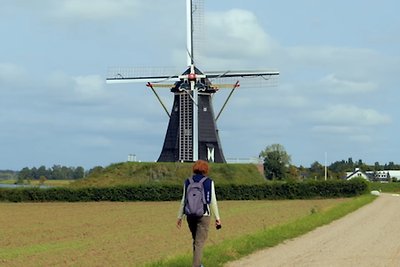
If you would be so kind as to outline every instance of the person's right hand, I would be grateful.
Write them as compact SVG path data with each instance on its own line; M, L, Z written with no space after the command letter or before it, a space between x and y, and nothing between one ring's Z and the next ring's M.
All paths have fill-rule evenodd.
M177 220L176 226L179 230L181 227L182 223L182 219L181 218Z

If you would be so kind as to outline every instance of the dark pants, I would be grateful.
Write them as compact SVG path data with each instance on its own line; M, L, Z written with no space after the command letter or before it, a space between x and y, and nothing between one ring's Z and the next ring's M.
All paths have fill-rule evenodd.
M210 223L210 216L204 216L202 217L187 217L187 219L188 225L192 235L193 241L193 263L192 267L197 267L201 266L201 261L203 252L203 248L205 244L205 242L208 236L208 232Z

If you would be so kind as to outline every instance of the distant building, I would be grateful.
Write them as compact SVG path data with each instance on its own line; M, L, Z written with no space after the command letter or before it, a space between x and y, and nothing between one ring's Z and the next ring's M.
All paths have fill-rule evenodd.
M392 170L372 171L366 171L364 172L357 168L356 167L355 171L346 173L346 178L344 179L349 180L355 178L361 178L365 179L369 181L388 182L392 180L399 181L400 181L400 170Z
M390 181L391 176L390 175L389 171L377 171L376 173L375 171L374 177L375 181L383 182L387 182Z
M346 178L344 179L349 180L350 180L354 178L362 178L369 181L372 179L367 175L368 174L362 171L358 168L356 168L355 171L351 172L347 172L346 174Z

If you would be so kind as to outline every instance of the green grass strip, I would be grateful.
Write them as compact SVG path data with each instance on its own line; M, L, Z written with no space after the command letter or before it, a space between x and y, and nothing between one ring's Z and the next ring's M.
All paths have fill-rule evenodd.
M74 249L81 249L87 245L77 242L65 242L63 243L54 243L38 244L29 246L14 248L0 248L0 260L6 260L15 259L21 257L25 257L38 254L39 253L53 253L57 251L60 251Z
M230 240L227 240L215 245L206 246L203 257L203 264L206 266L222 266L227 262L239 259L256 251L269 247L275 246L285 240L294 238L304 234L318 227L325 225L346 215L373 201L376 197L369 195L363 195L344 203L342 203L322 213L314 212L307 216L284 225L277 226L249 235ZM167 267L184 267L191 266L192 255L180 255L164 260L159 261L145 265L151 267L156 267L160 266Z

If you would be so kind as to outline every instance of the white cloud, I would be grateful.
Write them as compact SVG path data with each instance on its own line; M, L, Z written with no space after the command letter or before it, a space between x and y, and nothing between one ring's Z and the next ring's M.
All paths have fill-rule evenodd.
M207 14L206 22L207 24L207 49L206 53L207 57L232 59L230 58L252 58L264 56L270 53L275 43L269 35L264 30L260 25L255 15L250 11L238 9L234 9L224 12L211 12Z
M147 118L130 116L132 114L124 114L124 117L110 116L102 115L105 117L97 117L93 116L89 118L82 118L78 121L74 123L75 129L80 129L80 131L83 131L95 133L99 132L108 133L117 133L129 135L129 133L134 133L139 135L143 135L150 136L156 134L160 132L160 128L164 130L165 125L162 125L158 122L152 121Z
M92 147L99 148L99 147L103 148L107 148L112 147L112 141L108 138L104 136L98 135L82 135L82 134L72 141L78 144L77 145L81 146L82 147Z
M257 111L255 110L264 111L271 108L284 110L287 109L294 109L303 108L307 106L309 102L301 93L295 91L291 86L287 85L283 85L278 87L252 88L239 88L237 93L232 95L231 104L234 108L239 110L242 109Z
M317 125L311 128L311 131L316 134L320 137L322 137L327 140L334 140L338 143L346 143L346 140L352 143L357 143L364 144L373 142L377 138L376 131L371 127L366 126L355 123L354 125L331 125L327 124L323 125Z
M44 79L48 89L48 93L52 94L54 97L58 98L63 102L93 102L97 102L106 99L107 95L104 78L99 75L72 76L60 71L52 72L48 77Z
M12 63L0 63L0 84L13 85L20 85L25 81L27 77L25 69L20 66L17 65Z
M315 132L321 133L338 134L350 134L354 133L354 127L348 126L327 125L318 125L316 126L315 126L311 129Z
M79 0L65 0L61 1L58 1L56 6L54 6L54 15L61 18L71 19L86 20L106 20L111 18L132 16L138 12L138 6L139 2L135 0L87 0L83 1Z
M364 93L373 91L378 88L377 84L371 81L362 82L360 81L354 81L343 79L338 78L336 74L329 74L328 76L322 77L318 84L319 90L323 90L325 92L329 92L333 94L349 94Z
M358 65L360 63L377 57L377 53L371 49L359 48L338 47L334 46L297 46L286 48L286 52L288 56L294 60L297 60L304 63L308 63L312 64L315 63L319 64L322 63L330 65L332 63L343 62L351 60L353 63Z
M387 124L391 122L391 118L387 115L381 114L377 111L373 109L363 109L355 106L349 105L332 105L320 111L314 112L313 117L316 119L318 123L322 123L324 125L340 125L367 126L375 126L380 125Z
M51 73L50 73L48 77L46 77L46 81L45 82L47 86L53 90L56 89L61 89L70 88L72 87L74 83L72 78L68 75L65 73L61 71L55 71Z
M328 70L331 74L333 68L335 74L344 77L350 77L357 80L365 80L371 78L371 74L378 75L384 73L383 69L390 60L379 53L371 49L363 48L336 47L334 46L296 46L292 47L282 47L280 53L280 61L282 62L288 67L294 68L296 71L300 67L315 68L318 72Z
M349 136L350 140L355 142L362 143L369 143L373 141L373 140L372 136L364 134L356 134L358 135L353 135Z
M100 98L104 97L106 92L105 87L105 82L103 78L101 76L97 75L88 75L86 76L81 76L73 77L73 79L75 83L74 89L77 94L84 99L87 99Z

